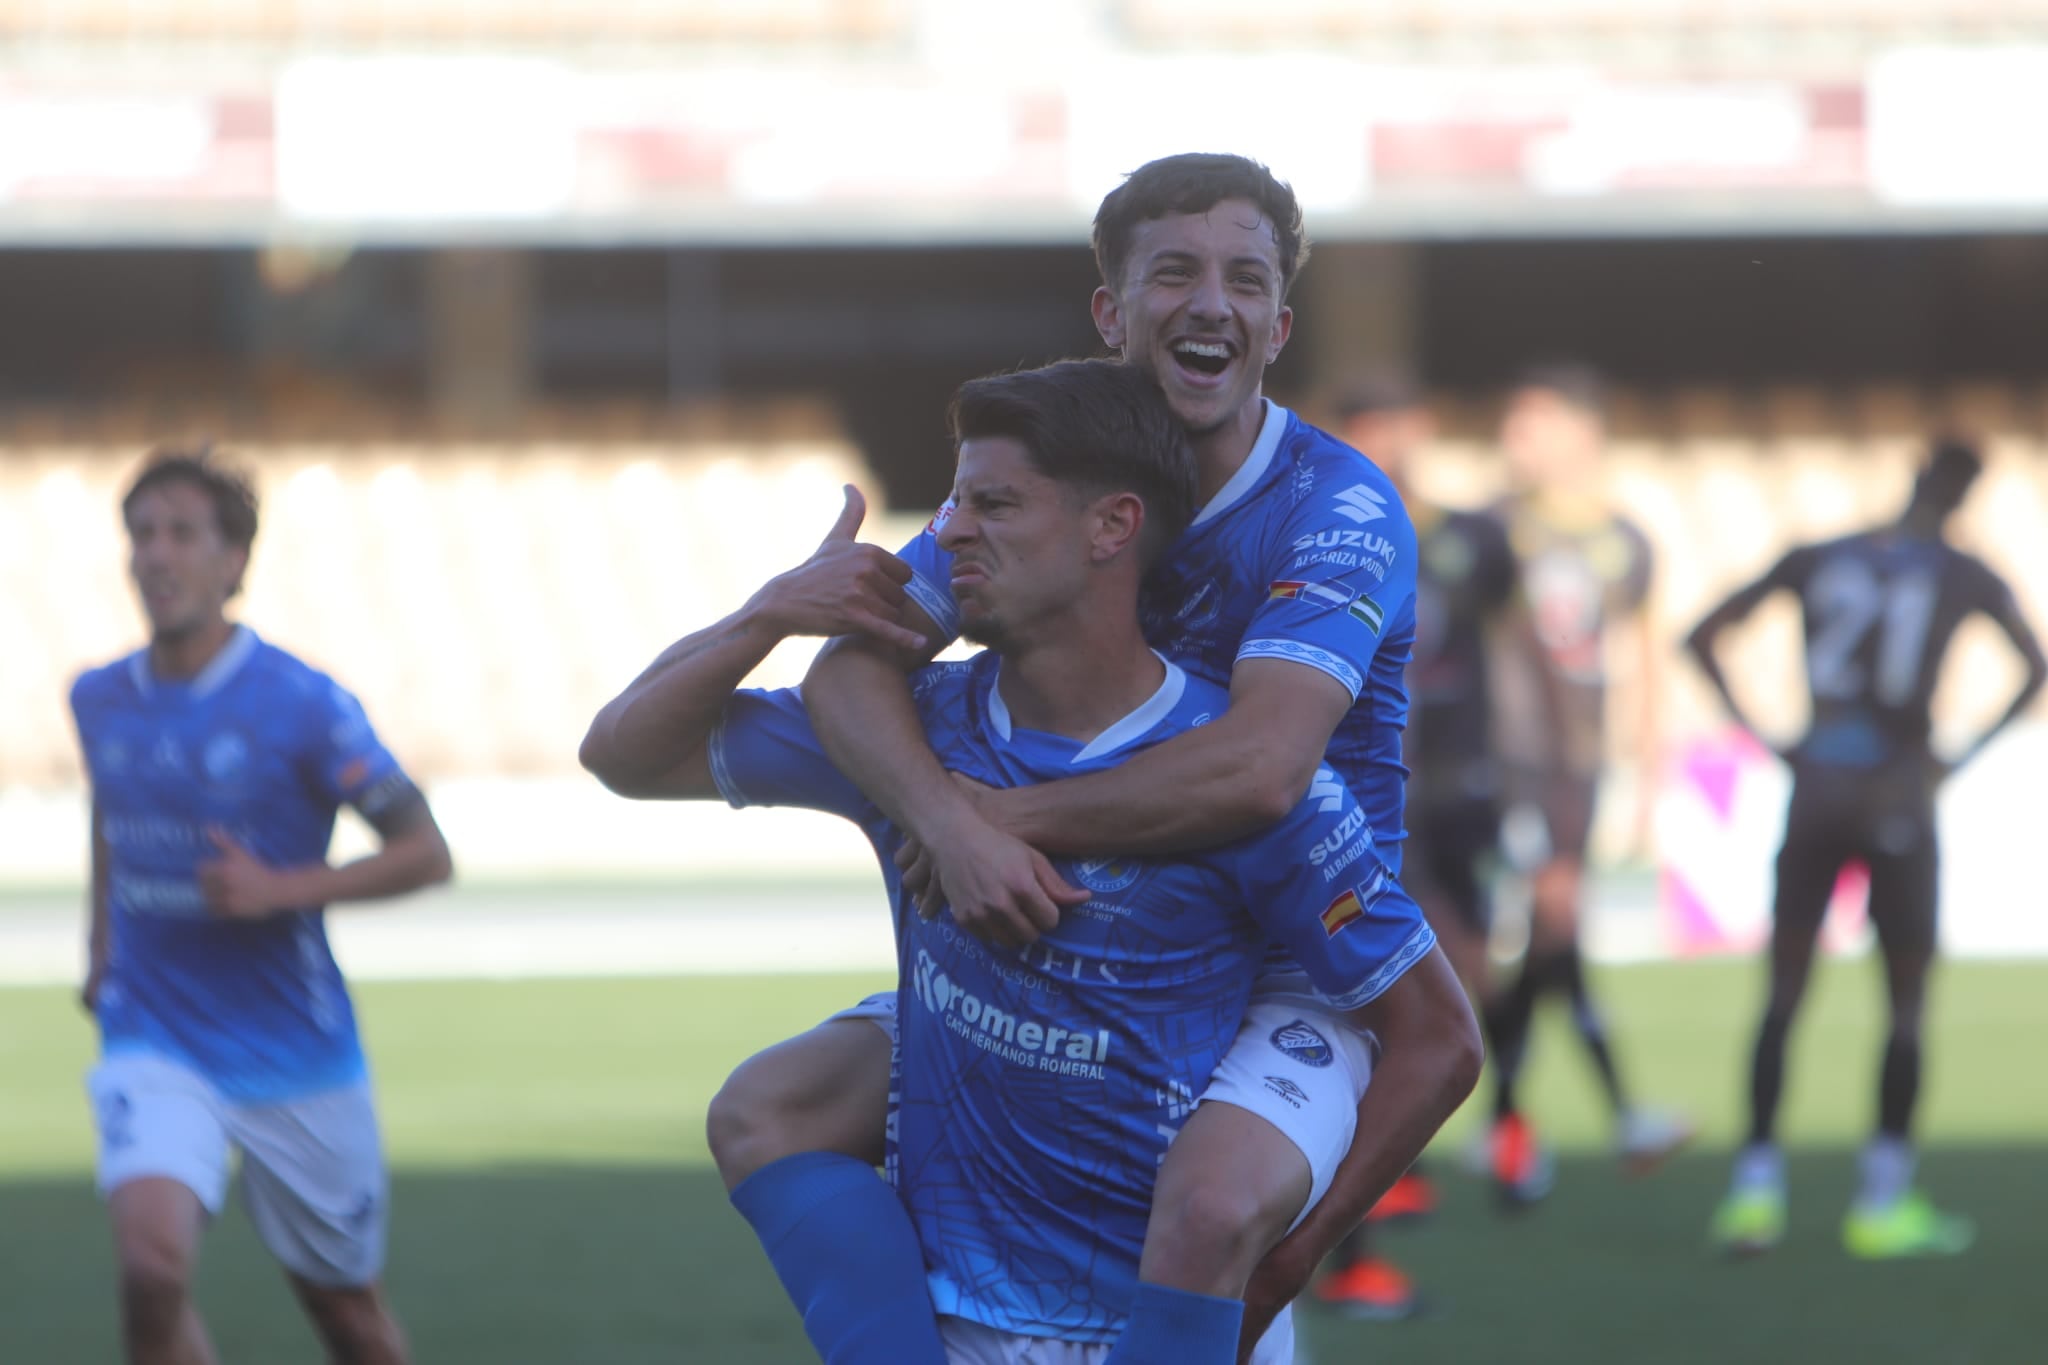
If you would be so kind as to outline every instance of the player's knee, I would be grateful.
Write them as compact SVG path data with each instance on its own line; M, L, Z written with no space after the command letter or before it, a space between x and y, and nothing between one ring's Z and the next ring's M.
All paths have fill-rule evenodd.
M146 1233L130 1233L122 1238L118 1249L120 1294L124 1319L133 1331L147 1336L175 1328L189 1295L193 1269L191 1253L173 1239L154 1237Z
M755 1085L744 1068L729 1078L708 1104L705 1135L716 1165L729 1189L771 1162L805 1149L796 1116L773 1089Z
M1190 1292L1236 1297L1265 1252L1284 1235L1298 1209L1266 1191L1246 1187L1205 1184L1181 1191L1156 1208L1148 1234L1143 1279Z

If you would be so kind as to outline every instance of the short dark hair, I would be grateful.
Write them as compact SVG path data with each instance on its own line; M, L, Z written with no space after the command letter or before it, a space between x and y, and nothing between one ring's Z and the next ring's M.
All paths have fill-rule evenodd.
M1951 511L1960 505L1982 472L1983 462L1981 454L1975 443L1961 436L1949 435L1938 438L1931 447L1927 460L1915 480L1914 497Z
M132 524L134 508L139 499L153 489L175 483L186 483L202 491L212 504L221 536L226 543L245 552L251 548L258 528L258 499L248 475L216 458L208 446L193 448L161 448L151 453L122 499L123 521Z
M1095 493L1135 492L1146 511L1140 542L1141 567L1149 570L1193 519L1200 476L1189 437L1152 377L1136 366L1104 359L1062 361L1039 368L976 378L960 386L948 417L954 442L1009 436L1024 445L1035 468L1051 480Z
M1513 386L1516 391L1535 389L1551 393L1593 417L1605 417L1607 402L1607 383L1598 370L1582 361L1553 360L1528 366L1519 373Z
M1310 251L1300 204L1291 187L1277 178L1265 165L1246 157L1229 154L1187 153L1154 160L1134 171L1101 201L1094 223L1092 241L1102 281L1112 289L1118 286L1136 228L1142 223L1174 214L1206 212L1225 199L1245 199L1256 205L1276 236L1281 274L1281 295L1284 299Z

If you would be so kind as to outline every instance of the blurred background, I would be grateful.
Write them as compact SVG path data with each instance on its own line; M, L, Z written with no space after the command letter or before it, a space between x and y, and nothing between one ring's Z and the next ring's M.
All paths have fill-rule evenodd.
M1894 515L1932 434L1970 432L1989 460L1957 539L2006 575L2037 622L2048 602L2048 2L2025 0L1037 0L1028 6L893 0L0 0L0 983L1 1059L0 1196L0 1267L46 1278L51 1311L0 1328L0 1360L57 1363L111 1358L104 1259L86 1192L91 1139L70 1079L90 1045L58 987L79 974L87 812L64 697L74 674L141 643L116 501L149 447L208 440L256 472L265 507L242 617L352 687L442 815L462 885L401 908L337 916L341 954L364 991L401 1181L393 1287L442 1360L798 1360L794 1321L701 1162L701 1102L732 1062L864 990L891 961L865 844L824 818L632 807L603 793L574 762L588 717L653 655L809 552L851 480L870 494L869 539L907 540L950 484L944 403L973 374L1096 351L1088 219L1122 174L1157 154L1216 149L1259 156L1302 194L1314 247L1270 394L1314 419L1360 375L1399 368L1425 384L1438 427L1416 481L1429 497L1477 507L1503 488L1495 437L1503 387L1529 361L1571 356L1612 380L1608 490L1654 541L1669 733L1656 764L1619 764L1601 820L1594 935L1648 1078L1728 1137L1754 988L1746 966L1685 960L1759 942L1787 781L1772 761L1733 740L1675 644L1701 611L1788 547ZM1436 1326L1314 1330L1322 1359L1721 1359L1749 1305L1746 1359L2035 1360L2022 1308L1981 1272L2034 1233L1993 1234L1940 1294L1898 1295L1821 1244L1764 1298L1654 1297L1693 1275L1719 1156L1632 1206L1603 1167L1575 1223L1569 1186L1541 1216L1571 1255L1511 1254L1476 1203L1434 1239L1446 1266L1484 1264ZM1982 1060L2001 1038L2039 1032L2048 907L2029 864L2048 729L2029 721L1945 793L1944 942L1974 964L1929 1108L1989 1203L2038 1175L2048 1102ZM1861 1134L1876 1054L1861 970L1801 1044L1840 1095L1791 1116L1818 1154ZM1737 685L1788 735L1805 711L1792 609L1783 602L1729 642ZM1987 627L1964 633L1938 702L1939 733L1967 736L2000 710L2019 672ZM552 1171L490 1191L509 1219L563 1200L550 1246L452 1234L499 1169ZM219 1330L249 1360L305 1357L286 1305ZM1565 1301L1649 1306L1566 1350ZM15 1230L46 1211L75 1232L75 1260L28 1255ZM463 1297L542 1279L515 1330ZM1583 1095L1558 1078L1560 1140L1597 1142ZM1657 804L1655 849L1632 847L1626 808L1642 793ZM1852 888L1828 941L1854 954L1864 942ZM810 650L789 647L759 677L793 682ZM261 1274L231 1231L222 1274Z

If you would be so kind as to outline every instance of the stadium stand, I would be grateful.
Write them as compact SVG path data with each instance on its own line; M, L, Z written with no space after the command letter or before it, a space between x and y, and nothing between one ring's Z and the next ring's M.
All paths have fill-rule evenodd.
M256 628L347 679L407 761L425 777L570 775L586 718L667 641L740 601L759 580L802 559L836 511L841 483L877 487L855 450L820 412L795 404L669 415L636 403L535 413L516 441L457 440L359 407L315 440L279 412L225 418L199 405L159 404L98 412L23 413L0 429L0 628L29 651L0 671L0 785L67 785L78 776L63 698L75 670L130 649L139 638L116 504L154 430L178 439L203 430L268 431L224 447L257 475L265 513L242 613ZM1938 393L1894 385L1860 389L1625 393L1608 471L1615 496L1639 518L1659 548L1662 626L1674 638L1715 596L1769 564L1785 545L1873 523L1897 511L1926 432L1954 418L1991 419L1987 484L1964 510L1959 541L1998 565L2038 616L2048 616L2048 442L2039 395L2013 386L1969 385ZM1424 466L1423 493L1456 505L1482 505L1501 490L1486 398L1446 396L1447 431ZM1792 727L1801 704L1787 609L1786 628L1744 633L1730 660L1750 676L1766 722ZM2002 697L2011 675L1994 638L1967 633L1948 677L1943 722L1971 724ZM1673 667L1677 733L1716 724L1715 713L1687 670ZM915 532L928 508L869 519L868 538L893 546ZM798 642L764 664L762 682L793 682L810 653Z

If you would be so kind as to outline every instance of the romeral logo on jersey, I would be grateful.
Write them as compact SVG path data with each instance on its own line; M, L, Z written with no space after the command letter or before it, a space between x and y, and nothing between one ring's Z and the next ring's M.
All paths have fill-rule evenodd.
M1091 1033L1032 1019L999 1007L953 981L926 952L920 949L912 975L916 999L954 1035L1014 1065L1088 1079L1102 1080L1112 1044L1109 1030L1098 1029Z
M1305 1020L1298 1018L1272 1032L1270 1041L1275 1048L1293 1060L1313 1068L1328 1067L1334 1059L1334 1049L1322 1034Z

